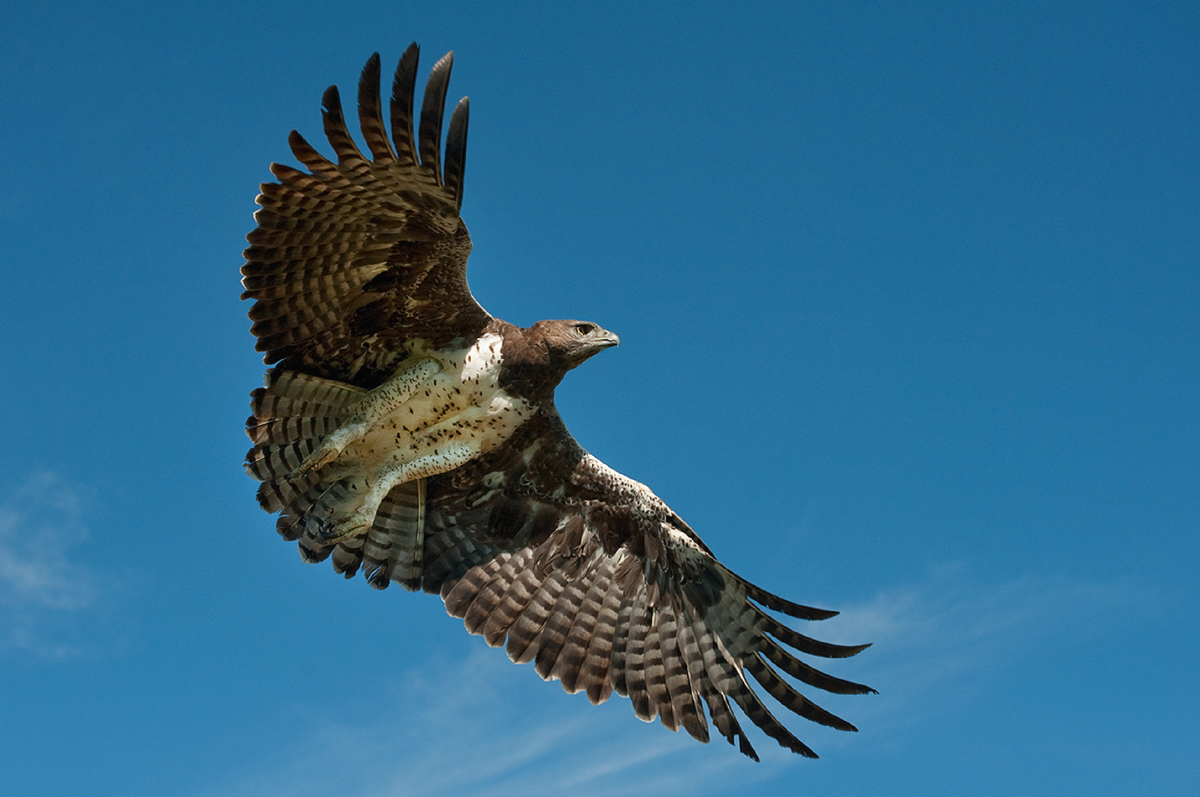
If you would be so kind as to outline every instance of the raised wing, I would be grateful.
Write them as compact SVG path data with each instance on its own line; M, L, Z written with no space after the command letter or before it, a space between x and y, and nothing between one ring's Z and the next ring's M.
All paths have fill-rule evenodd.
M811 686L839 694L872 692L871 688L826 675L797 658L795 652L830 658L850 657L868 646L836 646L805 637L765 612L764 607L794 618L819 621L837 613L788 602L747 582L719 564L691 529L646 487L617 473L586 453L569 434L553 407L547 406L500 449L450 473L427 479L422 587L443 597L448 611L493 646L503 645L517 663L532 661L543 679L558 678L568 692L585 691L593 703L603 702L613 691L630 697L638 717L709 740L704 704L720 734L751 758L758 758L731 709L731 702L782 747L812 758L816 754L774 717L748 679L789 710L812 721L846 731L855 727L812 703L780 675L780 671Z
M360 152L346 126L337 89L330 86L323 98L324 131L337 157L336 164L324 158L295 130L288 139L294 155L311 173L272 163L271 170L280 182L263 184L243 268L243 297L257 300L249 312L263 361L370 389L389 376L417 338L441 347L476 337L491 318L471 295L464 271L472 243L460 218L469 102L461 99L449 122L444 169L440 161L443 111L453 54L447 54L434 66L426 88L416 138L413 133L414 90L419 48L414 42L403 55L396 70L390 106L391 142L386 132L380 98L380 59L375 53L362 71L358 96L360 127L371 157Z

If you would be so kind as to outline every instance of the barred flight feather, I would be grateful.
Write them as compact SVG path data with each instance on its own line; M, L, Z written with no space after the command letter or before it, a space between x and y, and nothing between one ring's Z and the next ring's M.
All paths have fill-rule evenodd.
M483 635L488 644L493 647L499 647L505 644L506 637L513 624L517 621L540 585L541 579L532 566L532 553L527 550L522 552L522 560L514 560L514 565L518 566L513 575L508 588L494 610L483 625Z
M447 601L447 610L453 616L463 618L465 626L470 633L483 635L489 647L497 647L502 644L508 627L515 619L515 614L505 617L499 610L507 594L513 587L519 575L527 566L529 555L528 551L519 551L496 556L496 577L485 581L475 591L469 604L463 599L453 609ZM503 627L497 628L501 622Z
M604 595L611 581L612 557L602 557L594 570L585 571L585 576L590 573L587 586L549 676L559 679L565 691L572 694L586 687L578 685L586 659L590 639L595 639Z
M643 673L646 693L647 711L652 720L656 714L664 726L674 731L678 729L678 721L674 715L666 680L664 657L661 650L660 633L661 612L654 612L647 624L646 632L643 638L641 669Z
M497 594L502 587L497 576L507 563L507 557L498 556L479 567L468 571L449 591L445 596L444 603L447 612L452 616L463 618L470 625L473 617L480 621L486 619L486 615L476 610L474 616L471 610L478 605L483 593Z
M522 664L532 661L537 651L535 641L550 616L550 610L567 583L567 579L560 573L549 573L534 592L524 609L510 628L506 650L514 663Z
M611 666L616 630L621 602L618 584L614 580L609 583L597 617L594 635L589 643L581 675L590 702L595 705L605 702L611 696L613 685Z
M583 606L584 600L595 576L595 567L584 570L582 576L577 578L563 571L564 587L554 604L535 642L536 652L534 659L536 672L544 679L550 678L576 618Z

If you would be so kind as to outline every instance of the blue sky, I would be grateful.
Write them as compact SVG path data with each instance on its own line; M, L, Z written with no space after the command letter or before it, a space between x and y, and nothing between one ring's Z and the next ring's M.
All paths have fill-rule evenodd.
M0 487L0 768L10 794L284 795L597 794L1179 795L1200 788L1200 594L1200 46L1200 8L1193 3L758 4L752 13L706 3L493 5L440 3L46 3L8 11L0 39L6 177L0 203L3 451ZM457 54L450 95L473 98L463 214L475 242L469 279L483 306L511 322L578 316L618 332L623 343L567 377L557 403L577 439L611 466L652 486L735 571L785 596L843 613L805 631L833 641L876 644L830 671L875 686L881 694L820 701L861 728L857 735L792 722L823 760L802 761L755 735L763 763L637 721L624 698L595 709L466 634L435 597L372 589L301 561L253 501L255 485L241 470L248 393L262 378L239 293L240 254L269 161L290 162L289 129L320 141L320 93L332 82L349 89L372 51L392 64L411 40L421 42L423 71L449 48Z

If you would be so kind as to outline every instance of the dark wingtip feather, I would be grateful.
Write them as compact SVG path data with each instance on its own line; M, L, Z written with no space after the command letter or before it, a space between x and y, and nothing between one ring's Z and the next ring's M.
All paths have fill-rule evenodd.
M424 94L418 135L420 162L422 167L441 184L440 148L445 98L453 63L453 50L438 60L432 69Z
M297 131L293 130L289 135L288 140L290 148L297 159L315 173L319 171L327 171L333 165L322 155ZM293 170L292 174L303 174Z
M459 101L452 114L447 135L445 161L445 186L453 194L456 209L461 209L462 202L469 115L469 98L465 97Z
M803 635L761 612L759 616L764 625L764 630L772 636L787 645L802 652L826 658L845 658L853 656L870 646L870 643L859 645L842 645L823 642Z
M330 85L325 91L322 96L322 106L324 111L328 113L335 111L340 114L341 109L340 94L336 85Z
M768 639L762 651L770 661L789 675L805 683L835 694L859 694L876 693L876 690L864 685L831 676L791 656L777 644Z
M858 729L852 724L817 705L784 681L782 677L769 666L760 653L745 660L744 664L746 671L750 673L768 694L786 708L799 716L822 725L843 731L854 732Z
M375 52L369 58L360 74L359 85L359 98L360 108L364 103L364 99L368 105L379 96L379 88L381 77L381 58L379 53Z
M314 543L310 542L307 538L303 538L298 541L298 546L299 555L305 563L312 564L318 563L323 561L329 557L332 551L332 547L311 547Z
M761 588L743 579L739 579L742 583L749 598L771 609L796 618L814 621L828 619L838 615L839 611L823 609L797 604L782 598Z
M389 143L382 115L380 96L381 64L380 56L377 51L368 60L361 73L358 88L358 109L360 128L375 161L389 161L395 159Z
M416 166L417 156L414 142L413 123L415 83L419 54L419 46L414 41L407 49L399 61L394 75L390 107L391 130L397 158L401 165Z
M324 131L326 136L338 157L338 164L344 164L364 159L346 126L340 99L340 94L336 86L330 86L325 92L322 98Z

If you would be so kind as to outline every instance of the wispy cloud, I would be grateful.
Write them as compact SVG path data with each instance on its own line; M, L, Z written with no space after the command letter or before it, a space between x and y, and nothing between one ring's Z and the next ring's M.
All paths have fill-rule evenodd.
M305 797L335 793L347 797L450 795L609 795L733 793L808 765L760 736L755 739L765 764L754 765L716 738L706 748L687 737L637 722L626 699L617 698L593 708L580 696L564 696L556 685L541 683L528 666L513 667L500 651L477 650L459 661L429 662L386 683L362 687L365 692L385 693L366 712L345 706L356 718L333 722L308 703L301 710L314 713L298 722L292 738L305 739L303 756L292 748L262 749L259 759L188 795L192 797L275 795ZM859 751L904 734L904 728L953 710L954 696L963 701L984 673L1017 662L1035 646L1087 623L1086 619L1148 598L1133 588L1079 583L1060 578L1027 576L996 584L979 584L963 567L948 567L849 607L837 619L821 625L819 637L845 642L874 641L875 647L857 658L830 664L828 670L872 684L882 694L865 698L814 694L826 707L843 712L868 733L845 734L798 722L803 737L832 758L848 745Z
M80 563L76 550L87 541L86 514L92 496L87 488L67 483L49 471L33 473L24 483L8 490L0 501L0 629L0 651L20 649L51 656L67 655L75 649L71 640L63 638L61 625L69 618L95 610L103 592L102 584L89 569Z
M534 797L575 793L592 795L693 794L709 792L715 785L747 784L780 770L769 771L742 758L719 737L707 748L681 733L675 734L637 722L627 701L616 698L601 707L591 707L581 695L567 697L536 677L529 666L513 667L499 651L480 650L449 666L431 666L407 673L377 708L387 719L338 724L315 718L299 736L321 752L313 767L298 765L293 753L277 751L251 769L191 793L191 797L238 797L264 794L306 797L336 793L344 797L376 797L469 794L485 797L518 794ZM578 704L564 710L561 700Z
M1152 604L1155 598L1154 589L1123 582L1104 583L1076 580L1060 575L1025 575L998 583L981 582L965 565L949 565L933 569L923 579L885 591L843 610L824 636L840 642L873 641L873 647L848 664L862 680L879 689L881 695L865 703L855 718L877 738L954 709L986 687L994 673L1023 665L1030 655L1059 640L1070 639L1078 643L1108 627L1097 619Z

